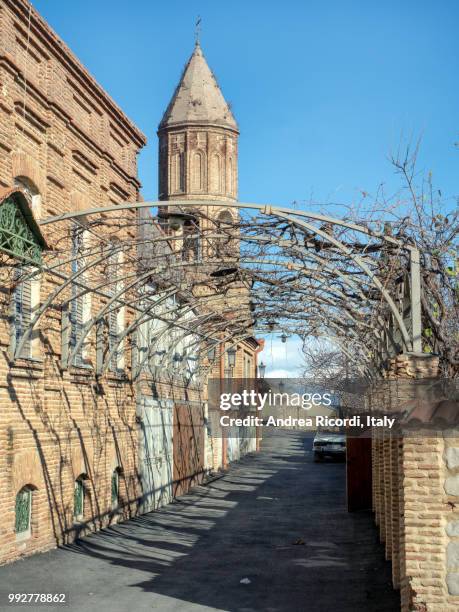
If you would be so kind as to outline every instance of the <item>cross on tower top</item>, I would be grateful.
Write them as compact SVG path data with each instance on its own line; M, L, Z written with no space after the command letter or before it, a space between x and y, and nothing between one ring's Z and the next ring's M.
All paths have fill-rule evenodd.
M195 25L195 44L197 47L200 43L201 26L202 20L200 16L198 15Z

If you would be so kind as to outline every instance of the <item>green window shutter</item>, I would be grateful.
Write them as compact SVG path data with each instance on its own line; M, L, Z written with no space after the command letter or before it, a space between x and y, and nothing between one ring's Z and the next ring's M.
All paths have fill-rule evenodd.
M83 516L84 508L84 485L82 479L75 480L74 499L74 517L77 518Z
M119 500L119 475L118 470L114 470L112 474L111 485L111 499L112 505L117 505Z
M27 532L30 528L31 504L31 500L32 494L30 489L23 489L16 495L15 514L15 532L20 533Z

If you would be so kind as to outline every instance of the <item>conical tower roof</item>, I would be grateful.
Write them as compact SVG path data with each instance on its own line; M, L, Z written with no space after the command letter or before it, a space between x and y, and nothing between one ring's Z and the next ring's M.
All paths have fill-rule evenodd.
M184 70L179 83L164 115L159 125L159 130L169 127L183 125L216 125L229 128L237 131L238 127L234 117L222 93L214 76L207 63L199 43L198 42Z

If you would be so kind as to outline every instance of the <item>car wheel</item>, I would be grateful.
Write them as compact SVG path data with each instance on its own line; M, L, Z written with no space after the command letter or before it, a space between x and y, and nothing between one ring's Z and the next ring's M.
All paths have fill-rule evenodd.
M314 462L321 462L322 458L322 456L318 453L314 453Z

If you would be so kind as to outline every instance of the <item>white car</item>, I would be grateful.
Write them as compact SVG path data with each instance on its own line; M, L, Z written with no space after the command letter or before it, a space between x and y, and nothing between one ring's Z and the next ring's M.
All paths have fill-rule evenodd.
M327 457L344 460L346 452L346 437L344 434L337 432L317 432L314 438L313 445L313 451L314 461L317 462Z

